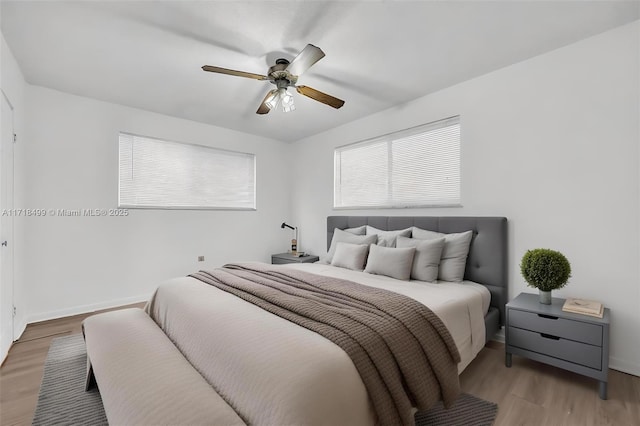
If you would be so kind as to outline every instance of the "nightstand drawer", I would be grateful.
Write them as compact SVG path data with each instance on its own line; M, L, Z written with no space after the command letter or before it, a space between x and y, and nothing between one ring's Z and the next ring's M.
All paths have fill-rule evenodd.
M591 345L602 346L602 327L599 325L541 314L513 309L509 309L509 325L535 332L544 333L559 337L568 339L579 342L587 343Z
M543 334L521 329L510 326L508 330L509 336L509 344L513 346L528 350L592 368L598 370L602 369L602 348L561 338L550 334Z
M284 264L295 263L295 261L291 260L289 260L272 256L272 264Z

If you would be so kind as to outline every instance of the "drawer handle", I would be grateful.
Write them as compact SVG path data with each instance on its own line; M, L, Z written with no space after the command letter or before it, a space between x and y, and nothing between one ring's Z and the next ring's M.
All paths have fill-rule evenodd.
M547 319L557 320L559 318L554 316L549 315L541 314L536 314L540 317Z
M540 333L541 337L548 339L556 340L560 340L560 337L558 337L544 333Z

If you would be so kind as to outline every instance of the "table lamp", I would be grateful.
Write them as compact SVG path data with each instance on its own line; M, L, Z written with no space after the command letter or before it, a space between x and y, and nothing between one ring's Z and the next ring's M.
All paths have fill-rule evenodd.
M297 256L297 244L298 232L298 228L289 225L284 222L280 225L283 230L285 227L294 230L294 237L291 241L291 253L293 256Z

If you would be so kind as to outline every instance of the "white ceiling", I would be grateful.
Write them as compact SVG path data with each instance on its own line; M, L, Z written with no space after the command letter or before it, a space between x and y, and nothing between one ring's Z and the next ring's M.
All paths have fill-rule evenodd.
M306 2L138 1L46 2L1 0L1 30L29 83L79 95L292 142L340 125L635 20L639 19L639 1L527 1ZM276 110L261 117L254 112L272 85L267 82L203 72L200 67L205 64L264 74L279 56L291 59L308 43L321 47L327 56L302 75L299 82L347 101L339 111L295 93L297 110L286 114Z

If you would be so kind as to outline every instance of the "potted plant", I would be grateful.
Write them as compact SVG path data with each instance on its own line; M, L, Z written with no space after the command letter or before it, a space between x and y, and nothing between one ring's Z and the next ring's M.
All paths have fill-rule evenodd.
M551 291L557 289L564 287L571 275L571 269L570 264L566 257L560 252L548 249L537 248L527 251L523 256L520 267L522 275L530 287L539 288L540 303L545 304L551 304Z

